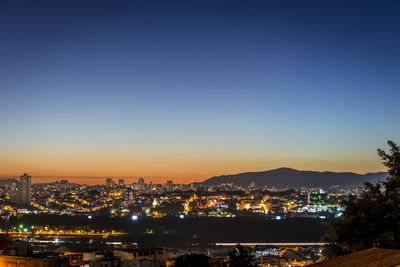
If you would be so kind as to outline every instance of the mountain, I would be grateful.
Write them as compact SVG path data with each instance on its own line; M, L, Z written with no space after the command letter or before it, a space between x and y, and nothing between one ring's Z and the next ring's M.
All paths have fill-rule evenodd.
M5 185L18 182L18 180L14 178L4 179L0 178L0 185Z
M253 181L257 186L280 187L326 187L338 185L341 186L358 186L363 185L364 182L375 182L378 180L383 180L387 177L387 173L383 172L360 174L349 172L328 172L306 171L299 170L288 168L280 168L267 171L255 172L250 172L231 175L223 175L210 178L201 183L202 185L207 186L225 183L233 183L242 186L247 186Z

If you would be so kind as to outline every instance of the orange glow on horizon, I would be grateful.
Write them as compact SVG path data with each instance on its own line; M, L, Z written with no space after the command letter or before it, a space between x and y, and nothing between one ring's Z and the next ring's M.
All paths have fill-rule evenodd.
M313 157L271 158L253 157L255 158L227 157L191 158L165 157L151 158L147 157L137 158L110 158L96 156L89 158L79 157L71 158L46 158L42 157L30 158L22 157L18 160L7 158L0 158L0 178L18 177L23 173L29 173L33 178L33 183L51 182L64 179L77 183L93 185L94 184L104 184L106 177L115 179L124 178L127 183L136 182L138 178L143 177L147 182L164 183L168 180L172 179L174 183L183 183L200 182L214 176L247 172L265 171L282 167L288 167L301 170L321 171L354 172L363 174L369 172L385 171L385 169L377 157L366 157L357 159L341 157L333 158Z

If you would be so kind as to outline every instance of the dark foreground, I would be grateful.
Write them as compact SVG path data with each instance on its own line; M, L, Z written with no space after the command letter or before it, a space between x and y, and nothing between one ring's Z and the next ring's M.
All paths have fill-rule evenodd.
M153 246L162 246L185 247L189 245L206 246L220 242L319 242L321 237L328 232L328 228L322 224L323 220L310 218L291 218L279 220L268 220L264 218L250 218L246 217L232 218L186 218L182 219L174 217L154 218L139 218L136 222L129 218L118 218L96 217L89 219L85 217L73 216L28 215L18 219L14 217L10 223L10 227L17 227L22 224L26 226L47 226L51 228L64 229L72 229L81 228L99 230L113 230L126 232L127 235L114 238L124 242L135 242L144 247Z

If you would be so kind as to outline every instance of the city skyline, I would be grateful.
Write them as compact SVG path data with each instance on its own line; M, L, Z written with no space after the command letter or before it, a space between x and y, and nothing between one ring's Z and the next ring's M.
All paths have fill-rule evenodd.
M162 177L128 176L33 176L33 183L36 184L60 182L68 182L77 184L96 185L107 184L107 181L118 183L118 181L122 181L127 184L134 184L139 183L143 179L145 183L160 184L166 184L170 182L177 184L183 184L202 183L214 178L224 177L224 175L231 176L239 176L243 174L249 176L243 180L249 182L254 182L254 179L261 179L257 174L276 172L274 173L280 172L280 176L287 178L284 173L291 174L305 172L309 175L313 172L313 175L326 173L335 174L343 174L350 178L348 175L353 174L363 176L367 176L362 179L370 179L375 180L384 179L386 171L376 172L359 173L353 172L347 172L317 171L296 169L285 167L278 168L256 172L248 172L232 173L212 176L202 179L187 181L186 180ZM17 176L13 175L0 175L0 179L16 179ZM322 185L313 187L330 187L326 184ZM336 181L343 186L342 181ZM372 175L370 174L377 175L372 177L366 175ZM266 181L271 182L267 177ZM280 186L284 186L284 181ZM25 172L23 176L27 175ZM335 177L336 180L339 177ZM233 183L237 185L234 181ZM303 177L299 179L305 178Z
M252 0L19 0L0 0L0 266L47 266L51 267L88 266L250 267L257 266L379 266L400 264L400 119L400 0L390 0Z
M0 177L18 176L22 173L57 178L82 177L81 184L99 177L98 183L104 183L104 177L140 177L161 182L171 179L178 184L202 181L213 176L288 167L305 170L366 173L386 170L376 154L376 148L384 148L388 138L399 143L398 106L400 77L398 68L400 40L400 3L392 1L358 3L354 1L319 3L315 1L255 2L203 1L189 4L181 1L144 3L133 1L98 2L94 6L90 2L42 1L37 3L4 1L0 5L0 74L0 150Z

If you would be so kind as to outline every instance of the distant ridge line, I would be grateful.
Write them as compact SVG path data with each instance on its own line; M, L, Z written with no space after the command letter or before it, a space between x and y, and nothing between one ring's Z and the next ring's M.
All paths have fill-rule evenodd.
M246 172L237 174L216 176L208 179L201 183L203 186L208 186L226 183L233 183L240 186L248 186L252 181L258 186L283 187L320 187L343 186L360 186L367 182L375 182L379 180L384 180L387 176L387 172L382 172L359 174L352 172L312 171L298 170L286 167L266 171L254 172Z

